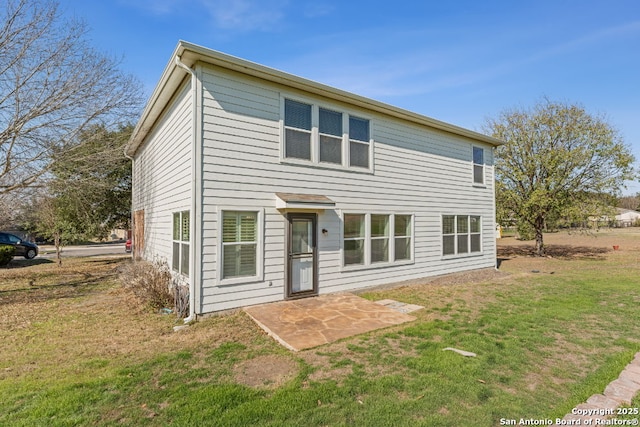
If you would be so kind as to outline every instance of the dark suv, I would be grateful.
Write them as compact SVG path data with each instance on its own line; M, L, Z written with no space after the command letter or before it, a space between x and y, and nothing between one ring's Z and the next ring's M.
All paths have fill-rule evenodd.
M14 246L15 250L15 256L23 256L27 259L32 259L36 257L38 253L38 246L35 244L24 240L15 235L6 233L0 232L0 245L10 245Z

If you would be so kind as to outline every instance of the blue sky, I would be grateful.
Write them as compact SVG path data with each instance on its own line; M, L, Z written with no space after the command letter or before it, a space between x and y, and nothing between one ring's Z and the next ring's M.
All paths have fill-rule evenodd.
M638 160L640 156L640 1L636 0L468 1L254 0L59 0L65 16L82 18L91 29L88 36L96 48L122 59L122 68L142 80L147 94L151 93L177 43L181 39L410 110L480 132L486 119L512 107L529 107L545 96L552 100L582 104L591 114L603 114L618 129ZM640 192L640 184L631 182L625 194Z

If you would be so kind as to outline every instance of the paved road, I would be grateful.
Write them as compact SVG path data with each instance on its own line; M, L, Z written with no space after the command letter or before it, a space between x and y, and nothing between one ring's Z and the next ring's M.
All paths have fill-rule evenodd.
M114 255L118 255L127 256L131 254L125 254L124 243L110 243L108 244L76 245L63 247L62 253L62 257L84 257L91 256ZM54 259L56 255L54 246L44 245L39 247L39 253L38 257L48 259Z

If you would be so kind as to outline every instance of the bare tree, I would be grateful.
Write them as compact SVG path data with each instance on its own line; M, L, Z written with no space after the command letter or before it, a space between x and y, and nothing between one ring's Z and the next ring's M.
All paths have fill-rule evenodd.
M640 209L640 193L636 194L638 195L632 196L625 196L618 199L617 207L632 210L636 210Z
M139 110L141 99L140 83L118 70L119 62L94 50L85 39L87 28L83 22L62 20L57 2L50 0L6 0L0 23L0 196L38 183L50 169L52 156L79 144L78 136L91 126L100 125L108 128L129 122Z

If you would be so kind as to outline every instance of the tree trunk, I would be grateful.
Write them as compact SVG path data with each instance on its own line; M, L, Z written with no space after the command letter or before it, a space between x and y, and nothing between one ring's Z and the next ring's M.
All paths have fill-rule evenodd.
M56 232L55 234L54 232L54 245L55 245L57 261L58 267L62 267L61 250L62 250L61 243L60 233Z
M544 257L546 254L543 238L544 218L537 218L534 226L535 230L536 250L536 256Z

